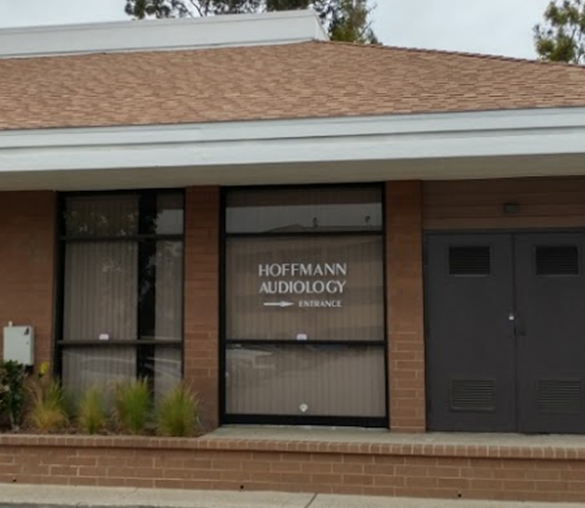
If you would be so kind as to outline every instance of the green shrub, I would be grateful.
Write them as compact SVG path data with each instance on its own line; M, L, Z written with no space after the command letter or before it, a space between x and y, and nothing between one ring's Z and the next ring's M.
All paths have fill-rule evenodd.
M79 404L78 423L83 431L90 434L95 434L101 431L106 427L107 417L105 406L105 401L101 387L93 386L85 392Z
M137 381L129 381L121 383L116 386L114 406L115 410L114 415L122 431L132 434L140 434L145 432L151 413L151 395L146 380L139 380Z
M163 436L180 437L192 436L198 428L197 404L194 395L182 384L178 384L174 389L163 398L157 406L156 417L156 425L158 433Z
M25 392L24 394L25 374L25 369L23 365L15 361L5 361L0 364L0 424L7 424L11 430L17 430L22 423L24 410Z
M30 400L30 409L29 420L34 429L42 433L50 433L61 429L67 426L69 422L69 418L70 402L65 391L58 381L47 379L41 379L36 382L32 383L29 388Z

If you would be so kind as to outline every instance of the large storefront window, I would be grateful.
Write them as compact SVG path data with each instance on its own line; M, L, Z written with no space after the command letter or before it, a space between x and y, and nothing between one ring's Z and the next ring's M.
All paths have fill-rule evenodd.
M226 196L225 251L225 386L224 419L229 422L354 423L384 425L386 420L385 332L382 205L380 187L333 187L242 189L229 190Z
M66 195L62 200L61 236L63 256L62 302L63 308L61 332L57 343L63 383L76 395L93 385L109 385L123 379L147 378L155 394L164 393L182 378L183 239L183 196L181 192L144 191L139 193Z

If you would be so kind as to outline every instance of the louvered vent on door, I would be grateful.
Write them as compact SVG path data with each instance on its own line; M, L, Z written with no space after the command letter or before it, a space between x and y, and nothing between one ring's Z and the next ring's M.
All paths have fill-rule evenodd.
M536 274L543 276L579 275L579 250L577 246L540 246L536 248Z
M461 276L485 276L490 274L490 246L451 246L449 249L449 271L450 275Z
M450 393L450 410L455 411L484 412L493 412L496 408L496 389L494 380L460 380L451 380Z
M583 384L581 380L539 380L537 396L538 398L538 409L539 413L550 414L577 414L583 412Z

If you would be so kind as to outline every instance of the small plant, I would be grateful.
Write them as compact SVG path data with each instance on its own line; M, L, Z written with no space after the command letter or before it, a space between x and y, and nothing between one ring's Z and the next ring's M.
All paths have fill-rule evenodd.
M115 391L115 417L122 431L132 434L143 434L150 419L151 407L151 394L146 380L134 380L118 384Z
M5 361L0 364L0 422L8 425L11 430L17 430L22 423L25 394L24 393L24 387L26 375L24 366L18 362L14 361Z
M106 424L107 418L105 407L105 403L102 391L99 387L93 386L85 392L80 402L79 409L78 422L81 428L86 432L90 434L95 434L103 430Z
M48 362L44 362L40 364L38 376L40 378L46 377L49 372L50 368L50 366Z
M48 433L57 431L67 426L69 422L69 400L63 388L60 383L54 380L46 378L41 378L29 386L30 402L30 410L29 419L32 426L38 431L42 433Z
M198 425L197 404L194 395L182 384L178 384L174 389L163 398L157 406L156 417L156 424L157 430L160 435L174 437L185 437L193 435L196 430Z

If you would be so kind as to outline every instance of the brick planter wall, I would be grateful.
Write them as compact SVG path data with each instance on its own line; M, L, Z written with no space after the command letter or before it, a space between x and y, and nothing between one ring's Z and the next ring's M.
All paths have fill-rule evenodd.
M236 489L427 497L585 502L585 447L545 447L469 446L426 444L414 445L394 444L302 442L235 439L168 439L133 437L34 436L0 435L0 482L208 489Z

